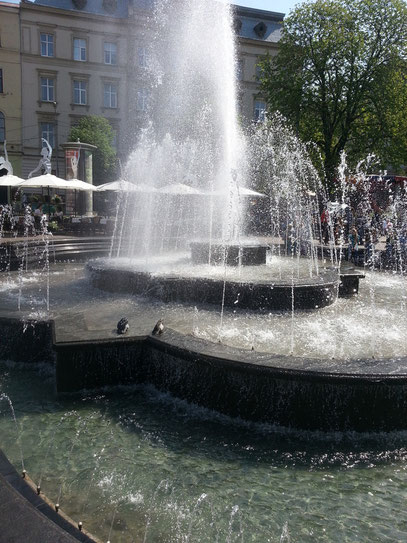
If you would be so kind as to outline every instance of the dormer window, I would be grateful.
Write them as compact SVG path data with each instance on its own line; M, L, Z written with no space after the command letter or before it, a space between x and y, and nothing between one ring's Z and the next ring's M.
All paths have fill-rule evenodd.
M73 0L73 3L76 8L80 10L84 9L86 7L87 1L88 0Z
M236 17L235 16L233 23L234 30L236 34L239 34L241 30L242 26L242 20Z
M267 26L264 22L260 22L254 27L254 31L260 38L264 38L265 35L267 30Z
M103 0L103 6L106 12L107 12L111 14L115 12L117 8L117 0Z

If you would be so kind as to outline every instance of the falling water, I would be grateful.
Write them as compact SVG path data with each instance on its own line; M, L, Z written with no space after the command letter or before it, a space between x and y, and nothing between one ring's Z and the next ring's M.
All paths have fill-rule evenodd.
M23 451L21 443L21 429L16 417L14 407L12 402L10 398L7 394L3 393L0 396L0 402L1 400L5 400L8 402L16 430L17 436L17 442L19 449L22 469L23 473L25 469L24 464Z
M237 119L235 47L230 6L210 0L178 0L174 2L162 0L157 4L154 16L155 33L149 53L148 84L148 120L125 169L125 177L141 189L135 199L131 193L121 207L120 226L124 225L122 232L117 235L116 254L146 258L187 248L192 239L210 240L214 238L222 240L238 239L243 227L242 204L239 200L239 186L245 185L245 161L244 142Z
M207 494L206 493L202 493L196 502L196 503L192 511L190 521L189 523L187 535L185 539L185 543L189 543L192 531L193 522L195 518L196 514L197 511L202 502L207 498Z

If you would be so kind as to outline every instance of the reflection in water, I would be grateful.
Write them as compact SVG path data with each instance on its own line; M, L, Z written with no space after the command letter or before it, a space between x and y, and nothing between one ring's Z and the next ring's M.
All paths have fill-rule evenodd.
M21 440L26 468L36 483L41 476L44 492L76 520L81 519L87 529L106 541L111 529L111 541L182 542L244 541L253 542L278 541L282 533L288 533L292 542L364 542L401 541L406 537L407 516L404 506L407 488L405 483L406 433L378 434L299 432L234 420L174 399L149 387L124 388L75 399L56 400L53 393L53 376L3 364L0 375L0 390L11 397L21 429ZM2 401L0 421L2 447L17 467L20 460L15 426L6 404Z

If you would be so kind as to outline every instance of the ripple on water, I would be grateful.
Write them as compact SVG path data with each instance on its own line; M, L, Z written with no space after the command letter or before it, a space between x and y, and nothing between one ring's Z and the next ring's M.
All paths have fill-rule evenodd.
M160 393L152 387L123 387L74 399L59 399L54 396L52 375L46 377L24 367L0 364L0 390L11 397L21 428L21 441L27 470L36 482L42 475L42 487L52 500L59 498L63 507L73 518L82 520L90 531L106 541L113 520L112 540L122 543L134 540L143 540L147 528L147 541L173 542L185 541L190 530L191 541L209 542L226 540L230 527L233 539L251 542L278 541L286 523L292 541L304 543L319 541L336 542L403 540L401 535L406 533L407 514L404 505L407 489L405 483L407 432L373 434L306 432L235 420ZM0 405L0 429L4 450L17 465L19 460L15 429L5 405Z

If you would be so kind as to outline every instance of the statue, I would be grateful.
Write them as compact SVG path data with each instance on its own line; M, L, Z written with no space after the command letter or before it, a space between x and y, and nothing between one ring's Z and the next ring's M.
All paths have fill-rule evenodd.
M78 178L78 167L80 156L80 152L79 150L78 154L70 157L70 164L74 180Z
M8 159L8 157L6 145L6 139L4 142L4 153L5 157L0 156L0 171L4 169L8 173L5 175L13 175L13 168L11 164Z
M42 142L44 143L41 153L42 158L40 160L38 166L34 170L29 173L28 178L30 179L35 174L39 172L41 175L44 171L45 174L51 174L51 166L52 148L49 143L46 139L42 138Z

